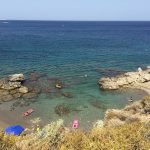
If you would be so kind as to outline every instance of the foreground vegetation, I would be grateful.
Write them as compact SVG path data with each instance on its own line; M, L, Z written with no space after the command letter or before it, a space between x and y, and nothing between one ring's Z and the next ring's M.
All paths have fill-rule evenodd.
M41 131L30 134L24 135L18 136L20 137L5 135L4 133L1 129L0 134L0 149L5 150L149 150L150 148L150 122L145 124L143 123L136 122L128 124L123 125L119 127L110 128L106 127L101 128L97 127L98 128L93 128L91 131L87 132L79 130L67 130L69 129L63 127L63 121L61 120L56 121L58 122L54 122L48 125L44 128Z

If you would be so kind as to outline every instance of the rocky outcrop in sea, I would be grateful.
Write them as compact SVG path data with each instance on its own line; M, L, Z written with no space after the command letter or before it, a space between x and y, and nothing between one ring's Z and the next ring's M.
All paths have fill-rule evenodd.
M25 80L25 78L23 74L14 74L12 75L11 75L7 77L0 79L0 101L7 102L5 101L10 101L15 99L22 98L31 97L29 98L36 96L36 94L35 93L31 93L28 88L29 87L24 86L23 83Z
M0 102L4 102L14 100L19 100L19 99L23 100L23 102L20 101L22 106L22 104L24 101L25 100L36 98L40 93L48 94L46 95L50 97L50 98L54 96L58 96L62 97L73 98L73 97L72 93L68 92L62 92L61 89L65 87L65 86L59 78L54 77L50 77L46 74L35 72L31 72L27 73L26 79L22 73L18 74L9 75L9 76L0 79Z
M138 84L138 86L144 84L142 83L150 82L150 69L148 66L146 70L142 70L141 68L137 69L139 70L135 72L128 72L121 75L119 75L115 77L104 77L99 80L100 87L103 89L108 90L115 90L126 87L135 87L135 89Z
M123 109L110 109L106 111L104 121L104 126L110 127L114 127L119 126L124 124L133 122L137 121L142 122L149 122L150 120L150 96L147 96L142 99L142 100L131 103L133 102L130 99L130 104L128 105ZM147 69L143 70L140 68L138 68L138 71L133 72L129 72L113 77L104 77L99 80L100 87L105 90L117 90L121 88L134 88L141 89L145 90L149 95L150 93L150 67L147 67Z

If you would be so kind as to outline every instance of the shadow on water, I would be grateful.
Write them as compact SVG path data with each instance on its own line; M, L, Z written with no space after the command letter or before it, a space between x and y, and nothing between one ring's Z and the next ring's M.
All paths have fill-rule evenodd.
M110 77L112 77L120 75L126 72L126 71L121 70L117 68L98 68L95 70L99 73L100 73L101 76Z
M91 101L90 99L89 104L96 108L101 109L99 110L106 111L107 109L107 107L102 101L94 99L92 100Z

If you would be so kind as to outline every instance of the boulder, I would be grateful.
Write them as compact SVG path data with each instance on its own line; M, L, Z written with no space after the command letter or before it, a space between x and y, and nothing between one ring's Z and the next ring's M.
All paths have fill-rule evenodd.
M19 92L24 94L28 93L28 88L24 86L22 86L19 88Z
M10 75L8 78L9 81L14 82L19 81L23 81L24 79L24 75L22 74L12 74L14 75Z
M21 87L21 82L14 82L6 81L2 83L4 84L0 87L2 88L0 89L11 90Z

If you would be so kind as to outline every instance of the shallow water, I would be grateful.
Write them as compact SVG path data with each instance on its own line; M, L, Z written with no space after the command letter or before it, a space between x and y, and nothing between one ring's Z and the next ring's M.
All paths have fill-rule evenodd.
M9 21L8 25L0 23L0 77L10 74L23 72L28 79L30 72L34 71L38 73L45 73L49 81L45 83L43 78L39 83L43 88L41 93L30 106L22 107L16 107L15 111L10 111L10 113L14 113L16 117L20 118L22 117L21 112L25 111L32 106L35 110L34 114L24 121L26 121L35 117L40 117L45 123L60 118L65 119L66 126L70 126L73 119L77 117L80 121L81 127L86 128L90 127L93 121L99 119L103 119L106 109L115 108L122 108L128 103L127 99L132 96L134 100L142 98L145 94L143 91L131 90L124 92L115 91L113 92L99 90L98 79L103 76L110 76L119 74L125 71L135 70L139 67L145 67L150 64L150 22L44 22L22 21ZM55 106L63 104L70 109L70 113L62 116L59 116L55 111ZM52 80L56 78L64 83L65 87L59 91L55 89ZM61 94L68 91L72 96L72 98L67 98ZM0 104L0 109L10 110L7 108L8 104ZM46 89L50 92L45 94L45 90Z

